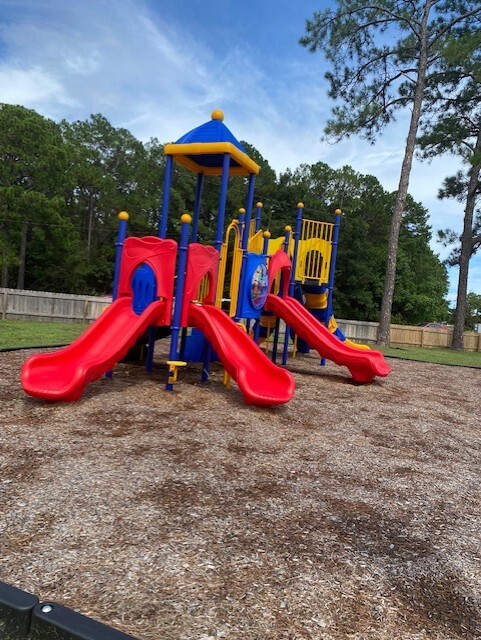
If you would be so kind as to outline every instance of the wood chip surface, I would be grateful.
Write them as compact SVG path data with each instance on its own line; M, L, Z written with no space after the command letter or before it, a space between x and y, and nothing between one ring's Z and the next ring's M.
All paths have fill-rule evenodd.
M164 392L166 373L164 346L159 347L153 374L131 364L117 365L114 377L92 383L77 403L50 404L24 396L19 380L21 364L33 351L0 353L0 580L40 596L63 604L143 640L283 639L424 640L481 639L481 370L390 360L394 370L389 377L364 386L353 384L347 370L330 363L321 368L316 353L288 361L296 382L295 398L286 406L267 409L247 407L235 385L228 391L222 384L222 368L214 363L209 384L201 384L198 364L181 371L175 393Z

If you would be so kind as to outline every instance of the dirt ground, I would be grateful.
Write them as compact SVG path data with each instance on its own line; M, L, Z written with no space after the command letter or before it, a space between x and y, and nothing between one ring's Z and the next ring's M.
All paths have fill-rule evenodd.
M175 393L164 392L165 366L159 363L152 376L134 365L119 365L113 380L103 379L91 384L80 402L69 404L48 404L25 396L18 381L21 364L33 351L0 353L0 580L75 609L144 640L283 639L456 640L481 638L481 495L480 370L389 360L394 369L389 377L361 387L351 382L348 371L332 364L320 369L317 355L303 355L289 363L296 380L295 398L287 405L267 410L245 406L238 390L223 388L221 368L214 364L210 383L201 385L196 365L182 372Z

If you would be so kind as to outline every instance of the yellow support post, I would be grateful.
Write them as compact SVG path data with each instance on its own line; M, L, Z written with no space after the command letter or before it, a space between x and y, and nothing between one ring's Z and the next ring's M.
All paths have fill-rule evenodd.
M178 360L167 360L167 364L169 368L168 384L175 385L177 381L178 373L178 368L187 366L187 362Z

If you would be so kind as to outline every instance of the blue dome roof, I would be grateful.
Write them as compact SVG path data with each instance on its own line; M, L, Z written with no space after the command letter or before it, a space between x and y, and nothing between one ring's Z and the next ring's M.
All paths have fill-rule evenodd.
M221 175L223 170L225 156L229 153L229 175L247 175L259 172L259 166L248 156L245 148L235 137L223 122L223 113L219 110L212 112L212 119L190 131L181 137L174 143L165 145L164 153L173 157L178 163L195 172L211 175Z

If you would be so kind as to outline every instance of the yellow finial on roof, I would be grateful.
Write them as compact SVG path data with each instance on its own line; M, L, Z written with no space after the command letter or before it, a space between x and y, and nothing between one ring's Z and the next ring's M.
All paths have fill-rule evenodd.
M224 119L224 114L222 110L218 109L217 109L212 112L211 117L212 120L218 120L223 121Z

